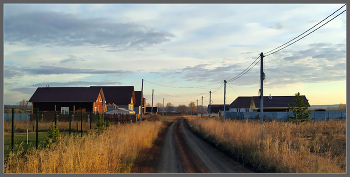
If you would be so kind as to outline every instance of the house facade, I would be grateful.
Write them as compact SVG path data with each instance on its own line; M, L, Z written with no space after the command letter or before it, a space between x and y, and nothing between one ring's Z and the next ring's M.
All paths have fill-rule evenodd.
M144 106L146 102L146 100L144 97L142 100L143 100L142 103L143 102L141 106L141 97L142 93L141 91L135 91L135 97L136 101L134 107L135 114L140 114L142 109L143 113L142 111L143 115L145 112L145 106Z
M266 112L282 112L289 111L288 106L290 103L294 101L294 96L264 96L263 99L263 111ZM230 105L230 112L260 112L260 105L261 97L259 96L255 96L251 97L237 97ZM304 95L301 95L306 103L307 103L310 108L310 104L308 102L308 101Z
M97 112L101 114L106 111L104 108L105 99L103 91L101 88L79 87L38 87L37 89L29 100L32 104L32 110L39 108L40 111L58 111L63 114L67 114L71 111L81 110L85 109L88 112L93 112L97 113Z
M135 86L89 86L92 88L102 88L105 97L106 103L104 106L106 111L110 111L117 108L122 108L134 111L134 106L136 102L134 87Z
M218 113L224 111L224 104L210 104L212 105L208 105L208 113L210 108L210 113ZM229 111L229 106L230 105L226 104L225 109L225 111Z

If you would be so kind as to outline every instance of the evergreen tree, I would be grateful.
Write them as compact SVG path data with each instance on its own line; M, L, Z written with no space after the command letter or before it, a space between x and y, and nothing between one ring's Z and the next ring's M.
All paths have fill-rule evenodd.
M311 119L309 119L309 115L311 114L311 110L307 111L308 107L308 100L304 101L303 96L301 96L299 92L298 93L297 92L293 98L293 101L288 105L289 111L290 109L293 113L293 116L290 116L290 121L294 123L298 124L302 122L307 122Z

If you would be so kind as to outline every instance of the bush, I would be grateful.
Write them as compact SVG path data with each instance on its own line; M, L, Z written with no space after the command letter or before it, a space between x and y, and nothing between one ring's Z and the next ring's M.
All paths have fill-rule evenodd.
M96 126L98 126L94 128L98 130L103 130L104 124L103 117L101 116L99 116Z

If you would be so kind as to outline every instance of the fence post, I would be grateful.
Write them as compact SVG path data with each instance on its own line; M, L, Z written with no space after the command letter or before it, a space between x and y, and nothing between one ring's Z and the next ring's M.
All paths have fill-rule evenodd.
M14 108L12 108L12 126L11 141L11 151L13 151L14 145Z
M76 124L77 126L77 132L79 132L78 127L78 120Z
M57 112L55 110L55 126L57 126Z
M71 135L71 112L69 110L69 135Z
M39 142L38 137L38 120L39 108L37 108L36 117L36 149L38 149L38 140Z
M83 135L83 130L82 126L83 122L83 113L81 109L81 138Z
M92 117L92 112L90 112L90 130L92 127L91 128L91 123L92 119L91 121Z

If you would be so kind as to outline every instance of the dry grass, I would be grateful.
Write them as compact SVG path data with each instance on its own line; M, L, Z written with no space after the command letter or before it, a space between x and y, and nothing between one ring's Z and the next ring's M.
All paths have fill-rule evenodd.
M81 138L71 136L63 139L61 146L54 146L41 150L32 150L24 154L10 154L9 160L4 167L5 173L119 173L130 172L133 162L142 148L150 148L154 139L156 139L158 133L163 125L160 121L154 122L145 121L134 124L122 124L113 126L108 130L100 134L93 131L88 135L84 136Z
M265 122L262 127L258 121L244 121L228 120L224 122L218 119L208 119L189 119L189 126L200 134L205 138L235 155L240 161L251 164L255 169L259 169L269 170L277 172L300 173L346 173L346 122L334 120L328 121L314 121L301 125L296 125L291 123L274 121L270 122Z
M36 122L34 121L15 121L14 125L15 127L15 132L26 132L28 128L28 131L33 131L33 125L36 126ZM52 123L55 123L53 122L40 122L38 123L39 131L47 131ZM69 130L69 122L57 122L57 125L60 130L67 131ZM4 121L4 132L11 132L12 122L10 121ZM78 128L80 131L81 125L80 127L81 121L72 121L71 124L71 130L76 132L77 124L78 122ZM90 129L90 123L88 122L84 122L83 120L83 130L86 131ZM96 123L92 123L91 126L93 129L96 125Z

